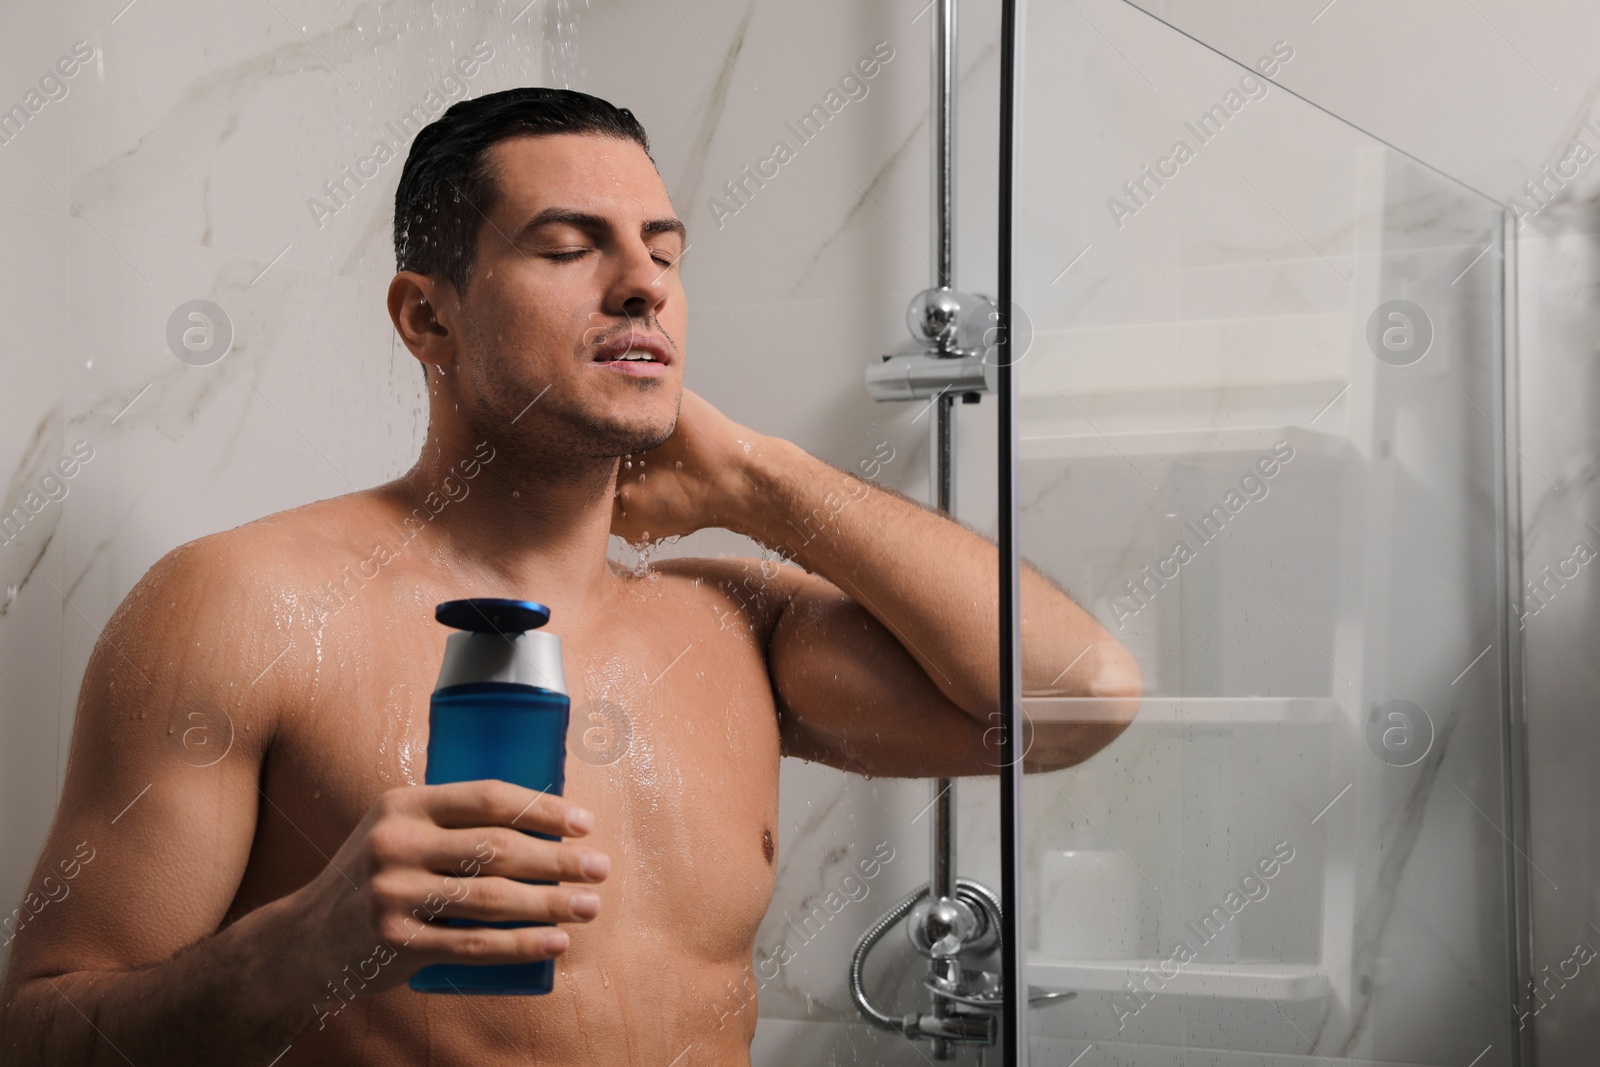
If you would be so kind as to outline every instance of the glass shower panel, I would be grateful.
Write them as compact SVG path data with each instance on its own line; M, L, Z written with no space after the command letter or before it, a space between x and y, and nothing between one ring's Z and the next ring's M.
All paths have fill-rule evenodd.
M1025 560L1076 596L1140 662L1144 695L1129 725L1104 751L1069 769L1030 768L1023 785L1029 983L1079 995L1032 1009L1028 1026L1035 1063L1261 1066L1283 1055L1345 1063L1514 1064L1514 856L1507 836L1507 668L1515 627L1506 607L1502 312L1508 262L1501 208L1271 83L1295 58L1296 41L1263 36L1248 66L1218 56L1129 5L1088 2L1029 9L1023 42L1014 297L1032 335L1018 335L1020 541ZM1059 695L1037 681L1023 692L1034 745L1124 719L1121 706ZM1030 629L1024 590L1024 658L1052 637Z

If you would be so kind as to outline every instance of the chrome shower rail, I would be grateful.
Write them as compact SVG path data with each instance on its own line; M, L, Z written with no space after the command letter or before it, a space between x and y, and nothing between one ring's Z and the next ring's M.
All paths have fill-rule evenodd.
M941 777L932 783L930 834L930 882L902 900L868 930L857 946L849 974L852 996L864 1017L875 1026L930 1041L934 1060L950 1059L957 1044L994 1045L998 1038L997 1017L1005 996L997 975L961 968L961 958L983 956L998 947L1001 930L1000 901L980 884L958 879L955 842L955 779ZM953 407L957 395L972 403L993 389L994 366L986 354L998 310L993 300L954 289L955 0L935 0L939 11L933 25L932 146L932 286L911 299L906 318L917 348L887 355L866 370L868 390L875 401L925 400L931 410L930 502L940 515L950 515L954 504ZM931 1012L895 1018L874 1007L865 991L863 973L866 957L887 930L904 919L914 948L929 959L927 987Z

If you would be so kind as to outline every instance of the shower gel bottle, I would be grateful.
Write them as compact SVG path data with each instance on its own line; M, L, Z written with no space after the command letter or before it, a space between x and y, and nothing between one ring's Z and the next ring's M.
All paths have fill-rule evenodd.
M438 622L462 632L449 635L442 667L431 699L425 782L430 785L481 779L498 779L557 795L563 792L569 708L559 636L537 630L550 619L548 607L529 601L481 597L438 604L435 615ZM554 979L554 960L506 965L438 964L422 968L408 981L411 989L421 992L489 995L534 995L550 993ZM433 921L461 927L490 926L504 928L551 925L533 922L493 922L441 917ZM560 840L553 835L523 831L547 840Z

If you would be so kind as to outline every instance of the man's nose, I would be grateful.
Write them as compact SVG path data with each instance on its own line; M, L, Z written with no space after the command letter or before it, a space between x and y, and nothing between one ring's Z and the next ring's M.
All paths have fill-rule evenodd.
M665 282L665 273L670 269L656 261L650 249L641 245L638 249L628 251L613 290L613 295L618 311L634 319L656 311L666 299L668 288Z

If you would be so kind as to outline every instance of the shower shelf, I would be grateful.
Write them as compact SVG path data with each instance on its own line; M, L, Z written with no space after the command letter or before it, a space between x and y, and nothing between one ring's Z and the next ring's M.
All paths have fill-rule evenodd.
M1032 958L1027 961L1028 982L1045 988L1089 992L1127 993L1126 983L1154 976L1161 992L1233 999L1266 999L1276 1001L1309 1001L1327 997L1332 989L1327 975L1316 963L1193 963L1182 965L1176 977L1162 980L1158 969L1167 959L1068 961Z
M1336 722L1342 712L1336 699L1317 697L1218 697L1213 698L1147 697L1141 699L1132 724L1171 726L1205 725L1286 724L1320 725ZM1108 721L1126 718L1125 702L1086 698L1025 697L1022 702L1025 715L1034 723Z
M1019 439L1021 461L1105 457L1124 461L1128 456L1165 457L1234 453L1255 455L1270 451L1278 442L1287 440L1296 451L1331 457L1344 456L1350 449L1348 438L1341 433L1322 432L1297 425L1266 425L1257 426L1156 431L1054 434L1026 434Z

